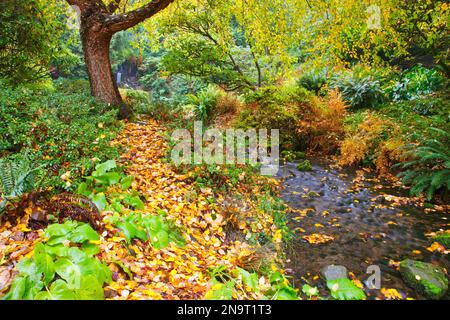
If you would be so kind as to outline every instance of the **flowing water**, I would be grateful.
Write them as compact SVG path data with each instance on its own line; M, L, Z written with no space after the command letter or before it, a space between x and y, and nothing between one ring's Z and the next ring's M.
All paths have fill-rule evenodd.
M315 161L311 172L299 172L295 163L288 163L280 169L279 177L283 182L282 198L291 208L303 211L291 213L290 226L296 230L294 240L288 254L287 271L291 273L296 286L300 286L307 281L311 284L316 285L324 292L324 282L318 278L321 268L332 264L343 265L363 283L371 275L366 273L369 266L376 265L381 268L381 285L385 288L396 288L401 295L418 299L423 297L406 286L395 266L395 262L408 258L435 263L450 270L450 263L448 255L426 250L432 242L425 234L443 229L449 229L448 213L426 210L423 205L417 204L407 197L406 191L395 187L383 186L381 182L367 174L361 175L363 171L347 172L332 168L324 161ZM302 237L312 234L330 235L334 240L320 244L311 244ZM365 290L370 298L382 298L380 290Z

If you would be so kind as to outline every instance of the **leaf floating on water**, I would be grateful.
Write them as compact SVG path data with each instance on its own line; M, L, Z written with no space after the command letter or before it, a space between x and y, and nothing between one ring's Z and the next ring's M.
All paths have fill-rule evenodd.
M334 240L335 239L331 236L322 234L310 234L312 235L303 236L302 238L306 240L308 243L313 244L321 244L329 242Z
M402 300L403 298L403 297L396 289L392 288L386 289L388 288L381 288L381 290L380 290L386 300Z

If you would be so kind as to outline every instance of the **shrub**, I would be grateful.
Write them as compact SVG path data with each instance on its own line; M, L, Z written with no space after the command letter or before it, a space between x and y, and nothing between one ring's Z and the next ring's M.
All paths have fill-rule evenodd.
M430 127L443 128L448 127L448 122L450 118L450 99L444 94L434 94L427 97L420 98L410 101L392 102L388 104L384 104L377 107L376 111L391 119L395 119L396 124L400 126L403 135L408 135L408 140L411 141L417 140L422 137L428 137L433 136L436 132L430 132Z
M372 112L364 113L364 116L359 124L350 124L347 128L347 137L342 141L340 149L341 152L338 158L338 164L345 166L363 163L371 165L375 165L379 173L386 173L393 164L404 159L404 155L400 148L404 145L400 133L400 128L391 121L379 116ZM361 120L360 115L357 119Z
M318 70L313 70L315 69L304 72L298 80L298 85L303 87L313 92L315 92L315 94L319 94L319 93L323 87L327 84L328 80L327 75L327 71L326 69Z
M225 93L220 95L217 101L215 109L215 115L217 116L229 114L234 114L240 109L241 103L239 99L236 95L229 93Z
M445 77L440 73L433 69L428 69L421 66L416 66L411 69L406 71L401 77L389 90L393 100L395 101L408 100L413 100L425 95L427 95L442 88L446 81Z
M149 114L152 109L152 106L150 94L147 91L128 89L120 89L120 92L123 98L125 103L133 109L133 110L139 114Z
M280 145L282 150L297 149L304 147L305 143L301 138L297 131L300 116L304 110L309 109L311 95L306 89L296 86L287 86L285 87L269 87L263 88L245 97L246 104L240 112L239 116L235 122L235 126L241 128L254 128L258 129L262 128L269 129L280 129Z
M326 154L331 154L336 152L339 146L339 143L344 133L344 119L347 113L347 106L343 101L339 92L335 90L330 90L326 98L313 98L308 110L304 110L301 119L298 124L297 132L302 136L302 140L306 141L309 150L315 152L319 151Z
M437 137L430 139L425 139L417 146L413 144L408 145L406 154L413 159L399 165L397 165L403 169L407 170L399 174L405 184L412 186L411 191L411 195L419 195L424 192L428 200L431 200L434 195L439 192L450 189L450 132L438 129L435 129Z
M220 91L215 86L211 85L206 89L201 91L196 95L192 94L188 95L189 99L189 103L193 106L196 119L202 121L206 123L210 121L217 103L220 96Z
M109 143L120 126L115 108L98 102L87 92L80 90L71 93L59 92L59 88L71 83L65 81L56 83L57 91L38 90L34 91L22 87L12 88L4 86L1 88L0 107L0 157L7 158L13 161L26 155L35 166L45 165L48 173L43 182L43 187L56 186L70 189L74 181L93 168L95 158L104 159L114 158L118 156L118 150ZM70 171L70 179L63 181L59 176Z
M352 71L348 71L336 76L331 80L330 87L333 88L337 88L341 93L344 99L352 109L369 108L374 107L382 103L385 99L385 95L382 86L381 80L374 76L358 69Z
M300 171L312 171L312 165L310 161L308 160L304 160L297 165L297 169Z

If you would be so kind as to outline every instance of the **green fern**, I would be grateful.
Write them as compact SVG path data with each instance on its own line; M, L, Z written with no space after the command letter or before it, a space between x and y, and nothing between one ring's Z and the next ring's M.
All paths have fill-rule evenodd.
M432 128L440 139L429 139L425 140L417 147L410 145L406 154L410 156L413 160L397 165L406 170L399 174L405 184L411 185L411 194L417 196L421 194L425 194L428 200L432 199L435 193L442 189L450 190L450 133L440 129Z
M21 197L26 193L32 191L35 187L35 180L36 174L43 166L33 168L29 162L25 160L19 160L15 161L4 159L0 159L0 198L3 199L0 203L0 215L3 214L8 202L13 201Z

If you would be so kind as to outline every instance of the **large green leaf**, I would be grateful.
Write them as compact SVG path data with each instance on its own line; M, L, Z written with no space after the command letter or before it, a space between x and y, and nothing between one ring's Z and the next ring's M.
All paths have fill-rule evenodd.
M350 280L346 278L341 278L333 280L327 280L327 286L329 289L333 298L340 300L365 300L366 296L363 290L359 288Z
M97 165L96 164L95 170L92 174L93 177L98 177L103 175L107 172L117 167L117 165L115 161L113 160L109 160L105 162Z
M132 176L127 176L123 178L122 177L121 182L120 180L122 190L126 190L130 188L134 179L134 177Z
M283 286L277 291L273 297L273 299L280 300L298 300L297 294L296 290L292 288L287 286Z
M258 282L258 277L256 273L251 273L241 268L236 268L237 276L241 278L244 285L249 288L253 291L255 292L259 291Z
M137 210L144 210L145 208L145 206L141 199L140 200L139 196L131 196L127 195L126 197L125 195L124 201L126 204L132 207Z
M107 186L111 186L117 184L120 180L120 174L116 172L109 172L102 175L98 176L95 177L95 182L102 185Z
M49 293L52 300L74 300L77 298L75 292L70 288L69 284L64 281L60 279L58 280L57 280L53 283L52 284L50 288L50 293Z
M105 196L103 193L99 193L92 196L92 202L95 204L99 211L103 211L103 210L108 204Z
M210 300L231 300L233 297L234 284L231 280L225 283L221 283L214 279L212 289L207 292L205 296L205 299Z
M101 282L94 276L96 275L88 275L90 276L83 277L80 289L76 290L77 299L82 300L103 300L104 298L104 294Z
M66 221L65 223L61 224L53 224L49 226L45 229L45 236L48 238L63 236L65 236L71 232L77 225L77 222L73 221Z
M1 299L6 300L19 300L23 299L25 294L27 281L27 277L16 277L13 281L11 285L11 287L8 293Z
M81 272L79 266L70 260L66 258L62 258L55 262L55 268L56 272L61 278L67 282L68 287L72 289L76 289L80 288L81 284Z
M76 243L82 243L86 241L92 240L93 241L98 241L100 238L96 231L88 224L81 224L73 231L70 237L70 241Z
M169 235L167 231L163 230L159 230L159 231L150 233L152 246L157 249L161 249L167 247L169 243Z
M36 265L36 269L40 274L42 272L45 285L49 284L53 280L55 273L55 269L52 257L46 253L45 247L42 243L38 243L35 248L34 253L33 260Z

